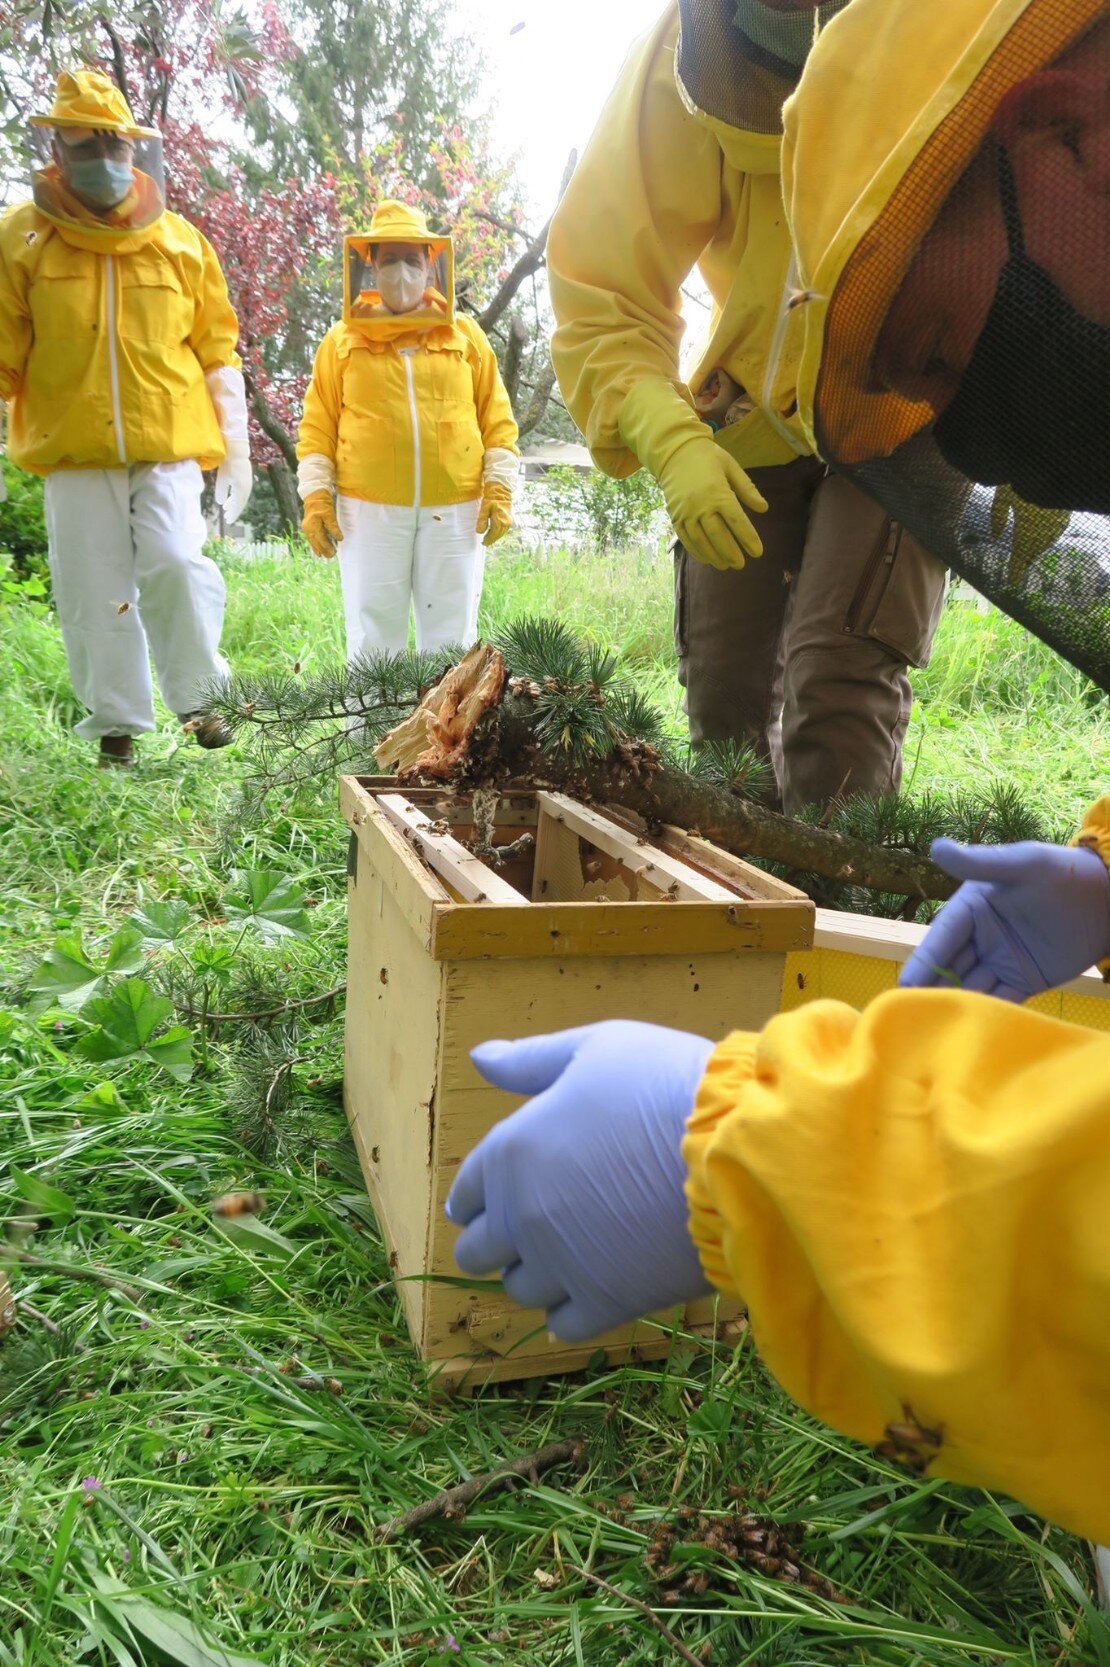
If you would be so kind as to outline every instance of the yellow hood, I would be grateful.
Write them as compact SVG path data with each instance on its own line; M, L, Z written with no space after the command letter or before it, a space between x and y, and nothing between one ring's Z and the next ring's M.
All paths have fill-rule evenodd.
M134 138L157 137L157 130L137 125L124 95L104 73L97 70L79 69L60 73L57 81L53 106L50 112L31 116L30 121L35 126L88 128L94 131L114 131Z
M933 408L872 386L871 365L881 327L924 235L987 135L1000 101L1015 86L1054 60L1108 12L1105 0L855 0L822 34L784 111L783 191L796 252L805 335L798 391L800 420L814 448L833 463L853 464L888 455L934 421Z

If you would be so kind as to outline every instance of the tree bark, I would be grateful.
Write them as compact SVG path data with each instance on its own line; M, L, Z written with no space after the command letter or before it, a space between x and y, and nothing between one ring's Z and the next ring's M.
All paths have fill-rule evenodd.
M272 487L283 527L288 531L295 532L299 530L301 518L300 506L295 484L295 478L282 460L275 460L266 465L266 471Z
M478 323L487 334L504 314L526 279L541 269L545 262L546 241L550 225L550 219L538 234L529 244L507 275L490 303L478 317Z
M253 413L260 427L281 453L290 471L295 475L297 468L297 459L295 442L269 404L265 394L248 370L244 368L244 380Z
M532 397L527 409L520 417L518 423L520 438L525 438L536 429L543 420L555 386L555 368L548 355L539 377L534 385Z
M636 813L650 825L673 825L698 834L734 854L783 863L801 873L817 874L838 883L923 901L948 899L958 884L930 861L903 851L876 846L832 830L795 821L661 763L650 746L632 742L624 753L584 765L543 752L537 745L527 702L510 696L490 718L499 732L494 757L513 777L519 777L530 787L550 785L581 798L618 805ZM476 738L474 752L485 760L490 752Z
M502 370L502 378L515 414L517 409L523 350L527 339L527 333L524 323L518 316L514 316L509 323L508 338Z

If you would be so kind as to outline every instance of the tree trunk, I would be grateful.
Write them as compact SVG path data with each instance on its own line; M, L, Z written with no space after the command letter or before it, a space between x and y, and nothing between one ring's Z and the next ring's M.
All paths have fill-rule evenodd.
M265 467L274 495L283 529L287 533L296 533L300 529L301 513L295 481L295 477L284 461L279 459L271 462Z

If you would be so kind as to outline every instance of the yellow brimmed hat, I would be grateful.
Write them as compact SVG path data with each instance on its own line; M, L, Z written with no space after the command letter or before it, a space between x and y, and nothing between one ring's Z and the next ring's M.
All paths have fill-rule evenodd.
M137 124L124 95L104 73L97 70L79 69L60 73L57 81L52 110L47 114L32 115L29 120L35 126L115 132L134 139L159 137L158 130Z
M449 247L450 239L432 234L422 210L393 199L386 199L378 205L372 217L369 229L365 236L366 243L371 246L381 242L401 242L427 245L431 260L435 260Z
M935 421L931 406L875 387L871 366L882 326L926 233L988 134L1001 101L1016 86L1049 65L1110 12L1110 0L856 0L823 31L784 115L783 183L805 309L805 336L798 391L799 413L809 439L828 462L852 465L888 455Z

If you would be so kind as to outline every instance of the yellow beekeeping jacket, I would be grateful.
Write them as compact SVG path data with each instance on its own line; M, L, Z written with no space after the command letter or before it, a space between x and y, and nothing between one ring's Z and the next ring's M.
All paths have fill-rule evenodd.
M9 402L8 449L12 462L32 473L194 459L207 469L222 461L226 450L204 379L208 370L241 364L235 349L238 327L217 256L202 234L177 214L164 212L149 226L117 239L109 248L73 227L55 225L28 202L11 209L0 220L0 398Z
M757 404L757 409L716 436L744 468L785 463L812 451L795 414L795 387L803 329L794 312L780 314L791 287L791 243L783 211L779 168L781 133L746 132L687 107L676 81L677 6L671 6L654 30L633 50L553 220L548 249L549 282L557 326L551 350L562 394L599 467L618 478L634 472L639 462L621 439L620 410L629 392L645 379L661 379L690 397L679 375L681 286L696 265L715 302L712 336L689 383L697 390L711 369L723 367Z
M461 315L451 324L381 339L359 327L338 323L327 333L317 353L299 430L297 458L318 454L334 460L339 494L390 505L448 505L481 497L484 453L490 448L516 449L518 431L493 350L477 323Z
M959 989L888 992L862 1013L826 1000L773 1019L761 1034L734 1034L714 1051L685 1141L692 1228L707 1275L722 1289L744 1297L760 1352L784 1388L808 1410L844 1432L939 1476L1004 1491L1059 1524L1103 1543L1110 1537L1110 1037ZM1110 858L1109 796L1089 814L1080 840Z

